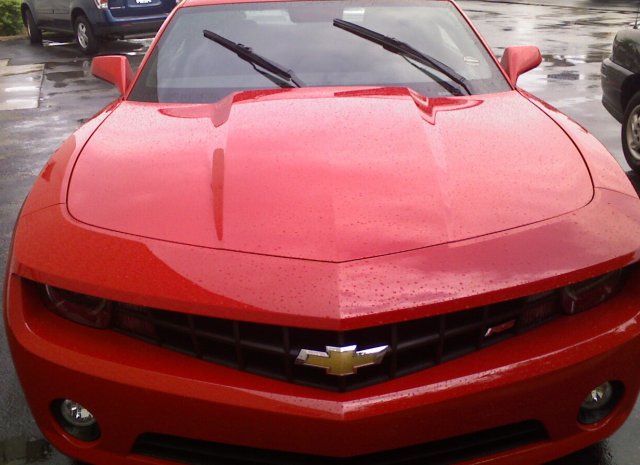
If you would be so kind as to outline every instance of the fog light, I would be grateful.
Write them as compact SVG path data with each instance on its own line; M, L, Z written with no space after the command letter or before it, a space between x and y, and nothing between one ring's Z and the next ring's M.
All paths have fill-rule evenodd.
M62 428L69 434L78 439L85 441L92 441L97 440L100 436L100 429L95 417L91 412L80 404L70 399L58 399L52 403L51 408L53 414Z
M73 426L84 427L93 425L96 421L92 413L88 410L78 403L68 399L66 399L61 403L60 410L63 418Z
M621 383L617 382L606 382L591 390L582 403L578 417L579 422L583 424L593 424L603 419L611 413L616 405L621 396L623 388Z

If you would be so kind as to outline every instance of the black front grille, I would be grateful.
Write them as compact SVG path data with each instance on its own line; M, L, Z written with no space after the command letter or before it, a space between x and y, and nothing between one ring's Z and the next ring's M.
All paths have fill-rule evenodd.
M195 465L426 465L446 465L487 456L548 439L546 431L538 421L528 421L429 443L354 457L340 458L292 453L223 444L151 433L142 434L134 445L131 453Z
M556 317L561 313L560 291L546 293L453 313L403 322L348 331L327 331L242 322L120 304L114 306L112 328L127 335L205 360L249 372L294 383L338 391L346 391L382 382L419 371L462 356L504 340ZM359 368L356 374L348 376L330 376L323 369L296 364L295 361L301 349L324 351L327 346L343 347L355 344L361 350L387 345L390 349L380 364Z

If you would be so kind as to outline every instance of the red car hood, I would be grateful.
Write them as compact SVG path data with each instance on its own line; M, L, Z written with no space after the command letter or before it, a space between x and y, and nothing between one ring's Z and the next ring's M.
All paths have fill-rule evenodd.
M588 170L573 143L556 124L517 92L467 98L425 99L404 89L320 90L297 90L239 93L213 105L177 105L124 102L105 121L83 149L74 169L68 193L68 210L78 221L110 230L196 246L323 261L340 262L459 241L536 222L576 210L591 201L593 191Z

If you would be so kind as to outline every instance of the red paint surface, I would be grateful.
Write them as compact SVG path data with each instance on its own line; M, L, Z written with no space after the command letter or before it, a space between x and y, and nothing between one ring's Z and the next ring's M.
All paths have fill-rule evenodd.
M594 311L558 320L535 331L449 363L386 383L341 395L270 380L207 363L108 332L79 327L48 312L16 281L12 281L7 321L14 358L31 407L41 429L59 450L96 464L164 463L127 455L139 433L149 431L257 447L334 456L348 456L444 438L512 422L533 419L541 420L550 434L549 441L470 463L512 464L517 463L539 464L602 439L619 427L633 407L640 384L640 372L627 368L634 365L640 352L640 314L636 300L640 276L637 272L626 292ZM92 410L103 426L103 436L95 443L84 445L63 434L49 413L49 400L63 396L72 397ZM609 378L624 381L627 392L615 413L593 428L583 428L576 421L577 410L589 389Z
M496 465L539 464L606 438L625 421L640 390L640 371L631 369L640 357L640 271L636 265L623 293L587 313L563 318L489 348L409 376L343 394L292 385L200 361L110 332L86 328L49 313L26 279L110 299L195 314L273 324L339 330L389 323L476 307L564 286L640 261L640 201L620 168L592 136L558 111L518 90L498 95L430 100L405 89L355 88L238 93L212 105L160 105L125 102L112 105L69 138L45 166L25 204L17 224L7 277L5 322L17 371L36 421L48 439L62 452L97 465L166 464L129 454L137 435L149 431L233 444L331 456L350 456L431 441L525 420L542 421L550 440L470 462ZM81 443L63 432L50 414L51 401L69 396L94 411L102 427L102 437L94 443ZM590 389L607 380L623 381L626 392L614 414L588 429L576 423L578 407ZM209 0L188 0L191 7Z
M218 105L173 106L127 102L120 105L87 144L74 169L69 192L69 211L76 220L101 228L195 246L332 262L342 262L464 240L548 219L579 209L591 200L593 193L588 171L574 145L551 119L515 91L493 96L416 102L406 90L361 97L330 89L300 89L247 98L242 94ZM213 116L224 105L230 105L226 121L216 127ZM213 160L216 151L224 151L224 164ZM527 131L515 132L504 128L527 127ZM212 194L212 183L220 191L217 197Z

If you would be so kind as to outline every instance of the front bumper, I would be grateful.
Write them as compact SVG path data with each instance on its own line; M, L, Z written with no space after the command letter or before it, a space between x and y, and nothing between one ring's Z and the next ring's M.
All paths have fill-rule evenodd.
M109 331L85 328L46 311L30 280L121 301L198 314L216 313L216 317L335 330L376 325L486 304L561 286L630 264L640 259L640 220L636 198L597 188L593 202L573 214L492 236L405 254L341 264L285 260L287 267L277 258L201 249L111 233L77 223L67 216L64 204L40 209L25 209L16 230L5 298L6 328L17 372L37 423L50 442L62 452L95 465L167 464L173 463L133 451L139 436L150 433L245 447L304 454L303 463L335 463L335 457L353 457L427 443L533 420L543 425L547 439L456 462L467 464L543 463L603 439L620 427L634 406L640 387L640 372L634 368L640 355L640 272L637 264L624 291L599 307L578 315L560 318L534 330L466 356L405 377L346 393L328 392L253 375L185 356ZM81 442L62 431L50 409L53 400L71 398L94 412L103 434L96 442ZM612 415L588 428L577 422L579 406L591 389L610 379L621 382L626 390ZM411 308L400 307L394 286L373 302L370 298L370 282L385 282L409 287L419 275L427 284L414 290ZM346 293L340 285L362 290L362 294ZM326 308L320 315L316 307L320 301Z
M109 331L94 330L66 321L45 310L32 284L14 275L10 278L7 295L7 328L15 365L33 413L43 433L61 452L96 465L157 464L166 462L131 452L137 439L142 433L156 433L205 441L331 457L347 457L440 440L534 419L546 428L548 439L463 463L542 463L607 437L622 424L635 404L640 384L640 371L631 369L640 357L640 308L637 291L640 286L640 270L637 266L623 292L598 308L576 316L561 318L536 330L462 358L407 377L344 394L319 391L243 373L152 346ZM86 443L76 440L63 431L50 411L53 400L71 397L93 411L103 432L97 441ZM580 425L576 418L580 404L590 389L610 379L622 382L625 388L623 398L613 414L591 428Z

